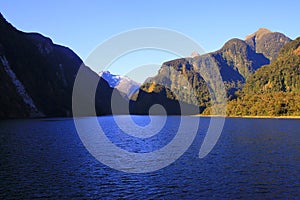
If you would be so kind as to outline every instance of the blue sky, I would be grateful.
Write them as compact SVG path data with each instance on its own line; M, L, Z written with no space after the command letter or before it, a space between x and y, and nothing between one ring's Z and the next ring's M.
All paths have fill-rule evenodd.
M293 39L300 35L300 14L299 10L300 4L300 0L291 0L283 1L275 0L257 1L219 0L199 1L155 0L142 1L134 0L116 0L98 1L94 0L84 1L73 1L69 0L61 1L56 0L48 1L23 1L12 0L0 2L0 8L1 12L7 20L19 29L28 32L38 32L49 37L56 43L70 47L73 50L84 60L96 46L116 34L132 29L144 27L158 27L176 30L190 37L203 47L206 52L217 50L229 39L234 37L243 38L247 35L254 32L260 27L264 27L274 31L282 32ZM165 56L153 56L153 61L142 61L142 60L131 65L143 64L140 62L151 63L156 63L175 58L175 56L166 54ZM130 57L131 58L118 63L120 69L112 69L113 73L123 72L120 68L129 69L130 64L128 60L134 60L134 56Z

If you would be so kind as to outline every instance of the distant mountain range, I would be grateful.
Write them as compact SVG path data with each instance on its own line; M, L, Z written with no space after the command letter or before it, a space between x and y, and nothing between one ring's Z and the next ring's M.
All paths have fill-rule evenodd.
M114 88L118 90L125 96L128 98L129 98L139 89L141 84L136 82L132 80L126 76L115 75L110 73L109 71L101 71L99 74L100 77L107 81L110 86L110 87Z
M149 78L141 85L123 76L114 75L106 71L98 74L83 64L82 60L70 49L53 43L50 39L36 33L26 33L19 31L6 21L0 13L0 118L54 117L59 116L72 116L72 95L74 82L79 68L83 67L89 75L87 82L99 80L95 97L95 108L97 115L103 115L112 114L111 104L112 96L115 90L114 101L117 106L113 112L117 114L148 114L151 107L156 104L164 105L167 114L194 114L201 113L209 114L211 106L210 87L205 80L209 78L209 74L204 73L203 69L212 65L216 66L219 70L227 92L227 98L229 102L227 111L228 115L300 115L300 109L298 105L300 85L299 39L293 41L281 33L273 32L266 29L260 29L243 40L237 39L230 39L220 50L203 55L193 52L191 57L177 59L163 63L157 75ZM82 95L83 100L88 94L89 88L84 88ZM162 114L161 110L153 109L152 114ZM91 115L87 111L81 115ZM183 113L180 105L185 108Z

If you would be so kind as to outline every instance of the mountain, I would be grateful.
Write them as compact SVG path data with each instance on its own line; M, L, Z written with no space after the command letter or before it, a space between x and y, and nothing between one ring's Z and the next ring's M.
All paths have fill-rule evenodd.
M217 68L224 83L228 99L238 108L245 108L240 105L249 105L244 101L255 98L258 103L261 98L272 103L272 99L281 99L278 113L296 113L296 111L286 110L287 106L291 104L287 100L293 103L293 109L298 110L297 106L299 85L298 80L299 72L299 39L289 43L290 39L280 33L274 33L265 29L261 29L246 37L245 41L238 39L228 40L220 50L200 56L195 51L190 57L177 59L163 63L157 75L148 79L141 86L126 77L113 75L108 72L102 72L100 76L87 67L77 55L70 49L53 43L50 39L37 33L26 33L19 31L6 21L0 13L0 94L0 101L1 105L0 112L0 118L52 117L57 116L72 116L72 103L73 87L79 69L85 72L85 85L81 86L77 98L83 101L81 115L91 115L95 110L97 115L116 114L150 114L195 114L202 112L218 99L209 92L216 87L216 74L212 72L213 66ZM232 109L231 115L244 112ZM164 105L165 111L161 110L156 104ZM247 82L242 92L237 93L243 86ZM95 91L91 89L97 80ZM88 106L95 102L95 107Z
M71 103L72 85L77 71L82 62L79 57L68 48L53 44L50 39L36 33L24 33L17 30L4 19L2 15L0 17L0 42L1 72L1 94L6 94L1 96L0 103L1 101L0 118L12 117L45 116L60 115L65 116L70 115L71 109Z
M103 71L99 73L100 78L101 77L109 83L110 87L117 89L119 91L128 98L129 98L139 89L140 85L140 84L132 80L126 76L115 75L110 73L109 71Z
M191 115L198 114L202 109L197 106L180 101L174 98L169 98L169 95L174 96L171 91L163 86L161 86L162 89L158 91L147 92L142 89L138 90L138 95L134 98L130 100L130 113L138 115L146 115L150 114L155 115ZM156 85L156 88L160 88L160 85Z
M193 51L190 56L192 58L199 56L201 55L196 51Z
M278 54L281 48L286 44L292 40L283 34L278 32L272 32L269 30L264 28L260 28L259 30L252 34L246 37L245 40L248 45L258 53L261 53L271 61L272 60L277 57Z
M269 60L262 54L255 51L244 41L239 39L232 39L227 42L224 45L221 49L210 54L215 58L218 65L220 69L221 75L224 81L231 82L241 81L244 82L252 73L263 65L269 64Z
M273 60L270 65L263 66L254 73L247 81L239 97L235 100L229 103L228 108L228 115L272 115L276 116L285 115L300 115L300 104L299 106L300 98L300 38L297 39L285 45L278 54L278 57Z
M164 94L168 99L177 100L191 104L204 108L209 99L209 94L208 89L203 78L193 67L191 58L184 58L171 61L165 62L160 69L157 75L151 78L147 79L145 83L141 86L141 90L150 93ZM194 95L195 91L198 95ZM190 89L193 88L193 90Z
M74 82L80 65L90 74L90 80L99 81L97 92L96 102L97 114L107 114L111 113L110 104L110 97L113 90L104 79L101 78L89 68L85 66L80 58L69 48L54 44L50 39L37 33L26 33L19 31L6 21L0 13L0 105L0 118L15 118L38 117L72 116L72 94ZM83 97L89 88L84 88L82 93Z
M247 37L245 41L238 39L232 39L225 43L223 47L219 50L214 52L199 56L194 53L192 57L177 59L172 61L164 62L157 75L149 79L141 86L142 90L149 93L151 92L160 93L164 90L164 86L174 93L172 94L166 93L167 98L177 100L198 106L201 108L209 107L211 103L211 99L209 91L210 89L205 80L209 80L213 76L206 73L210 66L216 66L219 70L226 89L228 99L235 99L235 93L242 88L246 80L258 69L262 66L270 63L270 60L276 58L278 52L290 39L280 33L274 33L265 29L259 29L258 31Z
M16 29L4 19L0 13L0 94L0 119L15 118L42 117L57 117L72 116L72 102L73 88L79 68L83 72L84 84L79 86L80 91L76 93L76 105L81 108L77 114L83 116L88 116L92 115L96 112L97 115L120 114L148 114L151 106L156 102L160 102L166 106L167 114L181 114L178 100L170 100L162 95L149 103L145 103L139 104L131 99L132 93L138 89L138 84L126 77L112 75L107 72L102 73L103 78L86 66L78 56L70 49L53 43L50 39L37 33L25 33ZM157 114L162 113L158 110L154 109L151 114ZM145 94L146 99L153 99L153 96Z
M245 86L243 91L252 92L256 92L267 93L275 91L276 92L300 92L300 76L299 78L300 72L300 38L298 38L284 46L280 52L278 57L269 65L265 66L261 68L252 76L248 80Z
M150 114L155 115L176 115L199 114L199 107L180 101L176 98L170 98L170 96L175 96L171 90L162 86L156 85L156 88L161 88L161 90L152 92L154 91L147 92L140 88L140 84L139 84L125 76L115 75L107 71L103 71L99 73L100 78L101 77L109 83L110 87L114 88L117 93L117 95L113 93L111 100L111 106L113 106L114 110L109 112L117 111L117 113L125 114L146 115ZM106 98L110 98L108 95ZM161 107L156 105L161 105Z

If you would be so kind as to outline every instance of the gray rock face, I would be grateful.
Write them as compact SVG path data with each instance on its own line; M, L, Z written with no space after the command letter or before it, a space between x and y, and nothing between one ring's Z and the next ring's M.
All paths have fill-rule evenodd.
M277 57L280 50L284 45L291 41L291 39L287 37L283 34L278 32L272 32L269 30L264 28L260 28L259 30L245 38L246 43L257 53L261 53L267 58L271 61Z
M227 97L230 99L235 97L235 92L242 88L247 78L263 65L269 64L271 60L277 57L278 53L283 46L291 40L281 33L274 33L266 29L259 29L258 31L246 37L245 41L238 39L232 39L225 43L223 47L220 50L200 56L196 55L188 58L178 59L164 63L156 76L148 80L148 83L143 84L141 87L145 92L155 92L159 93L165 89L160 85L156 87L155 84L162 83L168 87L171 91L175 92L175 96L167 93L167 97L199 106L209 106L210 103L209 88L204 80L206 75L201 72L201 66L208 66L202 58L209 55L211 64L215 65L220 71L227 93ZM174 69L181 74L182 74L192 87L194 89L186 91L185 86L182 79L169 73L170 70L167 68ZM191 96L196 95L196 100Z

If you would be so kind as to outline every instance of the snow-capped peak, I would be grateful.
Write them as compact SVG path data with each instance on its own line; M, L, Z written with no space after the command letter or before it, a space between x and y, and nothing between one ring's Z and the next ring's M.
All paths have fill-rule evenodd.
M122 76L118 75L111 74L109 71L102 71L99 73L99 77L100 76L109 83L110 87L116 87L120 82L122 78Z
M112 87L117 89L121 92L125 94L129 97L136 91L139 89L140 85L140 84L130 79L129 77L125 76L111 74L109 71L101 71L99 74L103 79L107 81L111 88Z

